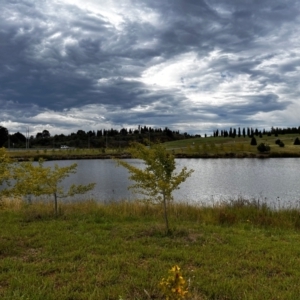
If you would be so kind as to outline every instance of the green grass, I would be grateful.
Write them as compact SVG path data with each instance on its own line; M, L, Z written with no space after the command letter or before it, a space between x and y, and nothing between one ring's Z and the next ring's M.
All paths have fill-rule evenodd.
M201 156L233 157L250 157L260 155L259 151L257 150L257 146L251 146L250 143L251 139L248 137L237 137L233 138L227 137L209 137L205 138L193 138L165 143L167 149L172 150L176 155ZM259 136L255 136L258 145L262 143L268 144L271 148L271 152L266 154L267 156L276 157L300 156L300 145L293 145L295 138L300 136L296 134L285 134L277 137L264 135L260 138ZM279 138L285 145L285 147L280 147L274 142Z
M73 148L67 149L48 149L38 150L33 148L31 149L26 149L15 151L8 151L9 156L12 158L16 158L20 160L25 160L32 159L37 160L41 158L48 160L65 159L91 158L109 158L111 155L115 156L119 156L123 154L123 149L106 149L103 153L103 148L83 149L77 149Z
M144 205L138 202L126 202L107 204L98 204L92 201L60 205L60 215L54 218L52 203L37 203L30 205L15 201L2 203L0 213L1 224L0 231L0 299L116 299L157 299L163 299L158 284L172 266L176 264L180 266L184 277L190 284L190 299L298 299L300 292L299 280L300 276L300 216L298 211L292 209L275 211L254 201L238 200L212 207L198 207L185 204L175 204L170 207L170 220L172 232L165 235L162 211L159 206Z

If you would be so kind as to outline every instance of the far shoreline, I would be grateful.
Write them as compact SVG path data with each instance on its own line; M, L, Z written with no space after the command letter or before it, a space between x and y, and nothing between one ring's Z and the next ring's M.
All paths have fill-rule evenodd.
M228 152L230 153L214 154L199 154L191 153L193 154L183 153L177 153L174 155L176 159L235 159L252 158L257 159L280 158L300 158L300 153L242 153L238 153ZM126 153L120 154L78 154L74 155L70 154L66 155L40 154L29 155L11 156L14 160L18 162L34 160L32 161L38 161L39 159L43 159L48 161L61 160L70 160L107 159L132 159L131 155Z

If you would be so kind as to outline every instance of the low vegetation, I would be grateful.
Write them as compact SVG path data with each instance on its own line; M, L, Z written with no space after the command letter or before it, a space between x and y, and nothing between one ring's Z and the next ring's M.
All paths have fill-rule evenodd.
M300 273L299 264L300 242L300 217L298 210L272 210L257 201L238 200L217 205L213 207L196 206L180 203L170 204L170 218L172 226L169 233L165 234L163 222L157 217L163 215L163 207L139 202L125 202L102 204L91 201L68 203L61 203L59 215L54 218L52 203L38 202L29 205L21 201L6 199L1 202L0 217L1 221L0 234L0 299L7 299L131 299L166 299L161 288L162 278L171 281L166 275L168 270L177 265L181 267L181 274L186 282L181 281L184 291L188 290L187 299L298 299L300 291L299 281Z

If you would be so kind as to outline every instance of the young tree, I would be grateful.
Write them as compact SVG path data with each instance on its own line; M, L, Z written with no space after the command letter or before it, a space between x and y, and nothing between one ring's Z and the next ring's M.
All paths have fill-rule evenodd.
M43 166L44 161L40 160L37 165L30 162L23 162L16 166L14 170L14 174L15 184L11 190L11 193L17 195L32 195L36 196L47 195L53 195L54 199L55 212L56 216L58 212L58 198L63 198L69 196L73 196L77 194L83 194L95 187L95 183L91 183L87 185L71 185L68 191L65 191L64 187L59 184L72 173L76 173L77 164L75 163L65 167L59 167L56 163L53 168Z
M11 161L7 154L6 149L4 148L0 148L0 187L2 187L5 183L8 187L9 185L9 181L11 178ZM0 195L0 200L2 196L7 193L7 188L1 188Z
M119 165L121 165L129 171L131 180L135 182L130 188L137 192L146 196L145 200L154 203L159 203L163 205L165 223L166 225L166 231L169 232L168 211L168 204L173 200L172 193L175 189L179 189L179 185L187 179L194 170L189 170L189 172L185 166L179 173L174 173L176 167L175 164L175 159L173 155L167 152L163 145L159 144L151 146L151 148L135 142L129 150L133 158L134 157L143 160L145 167L144 169L140 169L122 160L117 160Z

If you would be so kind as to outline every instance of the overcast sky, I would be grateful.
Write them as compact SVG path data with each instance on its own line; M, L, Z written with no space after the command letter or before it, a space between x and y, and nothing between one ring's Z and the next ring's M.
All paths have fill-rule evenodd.
M13 132L25 132L28 126L31 134L47 129L51 134L70 133L82 129L87 131L108 128L135 128L139 126L165 127L195 134L210 133L217 128L224 129L249 126L268 130L272 127L299 127L300 120L300 0L93 0L0 0L0 124Z

